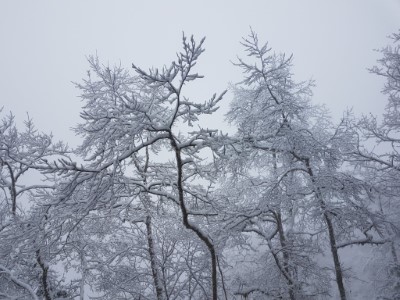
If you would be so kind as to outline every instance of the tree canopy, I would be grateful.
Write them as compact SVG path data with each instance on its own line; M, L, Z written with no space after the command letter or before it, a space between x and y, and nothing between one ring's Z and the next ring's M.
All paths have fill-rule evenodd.
M83 142L74 149L35 128L32 120L28 118L22 131L18 128L13 114L3 114L0 129L0 299L246 299L349 299L368 295L373 299L400 299L399 231L400 125L400 34L392 34L392 44L380 50L382 57L370 71L387 79L382 94L387 97L386 112L381 116L372 115L356 117L349 111L335 124L326 108L312 103L314 81L297 81L292 73L293 56L274 52L267 43L262 43L254 31L241 41L246 56L233 63L244 72L242 81L203 100L190 99L186 88L204 77L196 72L196 66L204 50L204 41L183 35L182 47L175 60L161 68L144 69L132 63L132 68L103 65L95 55L88 58L89 68L87 78L76 84L84 104L81 113L81 122L73 129ZM370 261L364 265L370 284L364 287L364 294L351 294L358 277L343 260L344 252L356 255L361 248L370 250ZM218 128L209 128L203 117L217 112L221 101L230 101L226 119L236 130L233 134L224 133Z

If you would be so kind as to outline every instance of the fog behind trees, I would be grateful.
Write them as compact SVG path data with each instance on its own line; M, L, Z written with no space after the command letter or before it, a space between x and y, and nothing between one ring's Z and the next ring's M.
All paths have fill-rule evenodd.
M182 34L168 60L160 62L157 56L149 66L140 61L114 64L96 54L86 56L86 77L74 80L73 85L81 100L80 118L60 142L32 116L1 110L0 130L0 299L363 299L399 299L399 152L400 32L394 32L376 53L377 59L363 71L377 80L376 96L383 110L364 111L370 104L364 103L334 115L314 93L319 78L310 78L306 69L296 69L296 53L286 52L251 28L238 43L240 50L225 55L236 59L226 60L236 71L232 76L218 72L218 64L214 64L212 74L203 73L202 63L207 63L208 39ZM231 83L214 88L215 83L207 85L215 77ZM39 107L39 111L51 118L58 116ZM334 89L342 90L346 87L330 82ZM357 86L363 81L361 77L353 79ZM146 43L137 45L146 50Z
M83 140L74 150L62 142L54 142L52 136L38 131L29 118L19 130L11 113L2 118L1 130L1 296L6 299L85 299L89 293L104 299L314 299L365 297L362 291L351 293L357 277L341 260L341 249L368 247L371 259L363 266L370 284L363 287L370 297L394 299L399 298L398 253L398 180L399 176L398 135L399 71L400 59L398 34L392 34L392 44L381 50L382 59L369 71L386 79L383 93L387 98L387 105L381 123L372 115L355 118L350 110L338 123L333 123L324 107L312 104L313 80L295 81L291 71L294 56L275 52L252 31L241 41L246 56L233 63L243 71L243 80L230 88L233 95L226 118L236 129L234 135L204 126L199 119L204 115L214 115L226 92L216 93L204 102L193 101L184 95L186 86L204 77L194 70L203 50L204 41L182 35L182 46L176 60L160 69L152 68L146 71L133 63L132 70L102 64L96 56L89 57L87 78L76 85L84 102L80 123L73 130ZM28 185L21 180L33 171L38 183ZM370 143L387 145L377 153ZM75 274L77 278L64 278L67 272Z

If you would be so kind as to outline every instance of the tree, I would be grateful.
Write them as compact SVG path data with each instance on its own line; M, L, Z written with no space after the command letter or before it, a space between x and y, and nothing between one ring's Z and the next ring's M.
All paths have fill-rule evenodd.
M2 192L0 206L1 213L0 218L0 238L2 242L0 249L0 263L1 267L0 276L2 281L0 292L6 297L23 297L34 298L33 293L43 293L46 299L51 299L51 289L56 287L53 274L47 262L55 258L47 254L49 249L47 243L45 226L46 210L38 207L28 199L36 192L55 188L51 184L31 183L26 179L33 175L39 177L33 166L41 161L67 155L68 150L63 143L53 143L51 135L39 133L35 128L31 119L25 121L25 131L18 131L13 114L2 118L0 126L0 187Z
M398 179L400 175L400 122L400 45L400 33L392 34L393 46L390 45L380 50L383 57L378 60L379 65L371 68L370 72L383 77L386 81L382 92L389 97L381 122L376 116L371 115L362 117L358 120L353 121L359 139L356 147L350 156L350 160L357 168L365 180L371 184L371 189L376 205L375 209L380 216L380 222L377 235L388 243L377 250L383 257L379 266L374 268L383 270L378 276L384 278L379 286L383 299L400 299L400 263L398 259L399 253L399 227L398 216L400 212L398 197L400 190ZM386 253L392 253L389 260Z
M398 136L399 74L399 47L383 49L382 67L374 67L371 71L388 79L384 92L389 95L389 103L382 122L371 116L356 120L345 118L338 124L333 124L324 108L311 104L313 81L297 82L292 74L292 56L273 53L268 44L260 45L256 33L252 32L242 43L249 58L235 64L245 72L244 80L231 88L233 99L226 119L238 129L233 136L202 127L201 118L216 111L224 93L204 102L186 98L186 86L202 77L193 70L203 50L203 39L198 43L183 36L183 49L169 66L146 71L132 64L134 75L121 66L111 67L102 65L97 57L89 57L90 70L86 79L75 85L81 90L84 106L81 114L82 122L74 130L83 143L72 152L62 143L53 143L51 135L38 132L29 117L23 132L18 130L12 115L2 118L0 131L0 299L83 299L94 296L104 299L291 299L324 299L332 294L346 300L351 282L340 259L341 248L373 244L377 252L373 260L376 272L386 273L382 283L373 277L383 300L399 298L400 269L398 260L399 234ZM333 293L329 283L334 276L338 293ZM373 140L380 146L372 150L367 146ZM321 259L328 252L331 263ZM88 296L87 285L96 294ZM399 42L399 35L394 35L395 44ZM73 275L66 283L65 274ZM383 258L389 250L392 256Z
M201 115L214 113L222 96L215 96L202 104L191 101L183 96L184 85L203 76L193 73L193 68L203 50L203 39L198 45L192 37L189 41L183 36L183 52L177 55L177 61L162 69L152 69L148 72L132 65L138 76L132 76L120 67L110 68L101 66L97 58L90 58L91 72L88 79L77 85L82 91L82 98L87 102L81 115L84 121L75 130L85 139L77 151L87 162L83 167L65 160L55 164L42 165L43 169L53 170L65 176L66 180L59 188L58 202L70 211L88 214L91 211L106 209L132 214L132 209L138 201L142 201L144 210L154 210L162 202L167 201L179 208L178 213L185 228L200 240L209 254L211 285L211 293L207 294L207 298L217 299L218 290L217 267L217 251L213 239L213 226L209 219L217 213L213 209L210 189L214 181L212 177L213 167L201 159L200 152L209 151L208 141L215 135L215 130L201 129L182 134L178 127L185 123L190 127L197 123ZM147 161L148 152L156 154L163 153L172 161L163 162ZM201 180L207 182L208 189L195 182ZM156 284L158 298L161 293Z
M254 232L266 240L276 266L286 283L287 296L291 299L304 296L310 297L310 282L303 282L304 278L310 278L310 273L320 277L321 271L307 254L305 245L312 245L310 241L315 242L314 251L318 252L316 245L320 243L321 237L327 236L329 248L332 256L336 281L341 300L346 298L344 274L339 255L339 248L352 244L351 238L357 230L368 230L375 226L367 226L372 216L364 204L366 187L362 181L344 171L344 156L354 144L354 134L343 122L336 126L332 124L323 108L310 104L312 82L295 82L291 74L292 56L287 57L283 54L272 54L267 44L260 46L256 35L253 31L243 43L248 56L255 59L256 63L249 63L239 58L238 64L246 75L240 85L233 88L235 96L227 118L238 126L238 133L232 143L233 151L246 160L242 164L249 170L239 174L247 180L251 189L260 188L263 192L254 193L261 196L257 206L258 212L244 215L241 225L241 230ZM314 291L324 291L314 283ZM297 274L302 271L307 272L297 279ZM237 169L238 160L233 163ZM309 260L307 267L302 264Z

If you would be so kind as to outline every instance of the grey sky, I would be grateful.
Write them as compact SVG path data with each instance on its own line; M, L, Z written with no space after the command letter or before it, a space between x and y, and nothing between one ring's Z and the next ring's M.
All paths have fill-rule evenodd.
M1 105L7 111L13 111L21 121L27 111L42 131L53 131L57 138L75 143L69 128L78 122L81 103L71 81L80 81L86 74L88 67L85 56L97 53L104 63L120 63L129 68L132 62L145 68L169 63L180 49L182 32L199 38L206 36L205 53L199 63L199 72L207 76L192 87L190 94L202 99L227 88L227 83L240 80L240 72L229 62L243 53L239 43L241 38L249 33L249 25L258 33L260 40L268 41L275 51L294 53L295 63L294 73L298 79L314 78L316 82L314 101L326 104L335 117L339 117L345 108L353 106L356 112L381 112L385 99L380 93L382 81L367 72L366 68L372 66L380 55L372 50L388 44L387 36L400 28L400 0L376 1L368 0L346 1L191 1L35 1L1 0L0 5L0 77ZM225 104L231 99L229 93L225 98Z

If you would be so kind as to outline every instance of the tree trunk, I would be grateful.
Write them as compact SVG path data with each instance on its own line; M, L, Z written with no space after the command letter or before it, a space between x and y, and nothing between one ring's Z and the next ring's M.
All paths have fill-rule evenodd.
M343 281L343 274L342 270L338 253L338 250L336 246L336 242L334 230L331 218L328 212L324 212L324 216L328 229L329 237L331 250L334 262L335 271L336 279L340 295L340 299L342 300L346 300L346 296L345 289Z
M43 290L45 300L52 300L51 297L50 292L50 288L48 284L48 267L43 261L40 254L40 250L37 250L36 253L36 258L39 265L42 270L41 282Z
M315 186L315 180L312 169L310 165L309 159L306 159L305 161L308 172L310 176L311 180L314 185L314 191L317 198L320 203L321 208L324 212L324 218L327 225L331 250L333 258L335 271L336 280L341 300L346 300L346 294L344 285L343 280L343 272L341 266L337 247L336 246L336 239L333 225L330 214L326 209L326 205L323 199L322 194L319 188Z
M280 211L277 212L274 212L275 219L276 219L279 238L283 255L283 268L285 272L286 276L284 277L288 280L287 281L289 288L289 294L290 300L295 300L294 289L294 282L291 276L289 268L289 254L287 250L287 245L282 221L282 217ZM273 165L274 175L276 178L277 174L277 156L275 151L273 151Z
M147 215L145 220L147 237L148 249L149 254L153 279L156 291L157 299L158 300L162 300L163 298L163 291L157 266L157 262L153 237L151 223L151 216Z
M212 300L217 300L218 296L217 287L217 261L216 252L213 244L210 238L198 228L190 223L189 218L184 199L184 194L182 178L183 176L183 164L180 150L171 132L170 135L170 139L172 147L174 148L176 159L178 175L177 184L180 208L182 213L183 221L184 226L188 229L192 230L204 243L207 247L209 251L211 258L211 265L212 287Z
M16 183L16 179L14 175L14 173L10 164L1 160L1 165L5 165L8 169L11 181L11 186L8 187L9 189L12 205L12 214L15 218L16 214L16 206L17 198Z
M278 233L281 246L283 258L283 267L287 276L289 276L290 280L288 280L289 290L289 296L291 300L295 300L294 288L295 288L294 284L294 280L291 277L289 266L289 254L287 250L287 244L284 232L282 221L281 213L279 212L275 213L276 221L277 221Z
M148 250L147 248L149 254L151 267L152 275L157 297L157 300L164 300L163 288L159 272L155 247L152 230L152 226L150 206L150 196L146 193L143 197L143 204L147 212L146 219L145 217L146 233L147 240ZM135 165L137 169L141 172L144 184L147 184L147 171L149 164L149 155L148 146L145 149L145 154L146 154L144 166L142 168L135 160ZM165 289L166 296L167 294Z
M86 269L87 265L86 262L86 258L84 254L84 248L86 247L80 247L80 255L82 270L82 275L80 283L80 300L84 300L85 298L85 289L86 273Z

